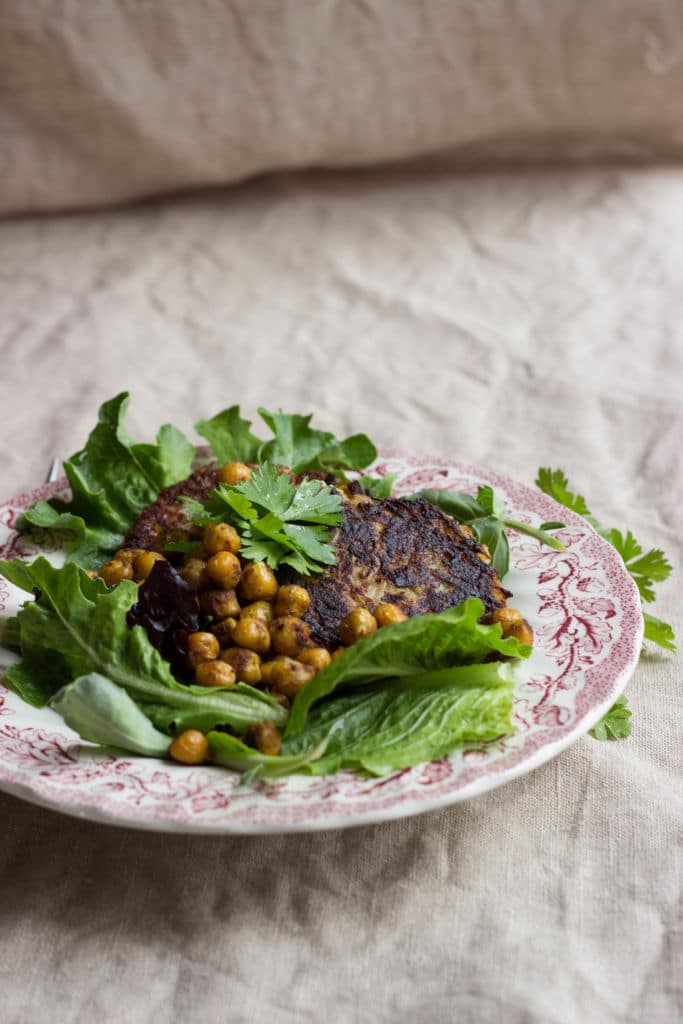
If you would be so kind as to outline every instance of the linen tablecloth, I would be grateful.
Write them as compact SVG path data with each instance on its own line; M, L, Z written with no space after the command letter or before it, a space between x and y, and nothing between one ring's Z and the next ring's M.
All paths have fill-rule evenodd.
M41 481L53 453L66 456L82 444L101 400L126 387L134 394L128 423L134 436L149 437L164 419L188 429L196 419L237 401L251 415L259 404L315 413L319 423L339 433L365 429L380 443L484 464L531 483L539 464L561 465L605 523L630 527L645 544L663 547L676 566L676 576L661 588L658 614L680 626L683 388L683 171L604 171L468 176L400 171L284 178L190 199L120 211L9 221L0 225L2 484L6 497ZM163 836L81 822L0 795L0 1017L7 1022L263 1022L448 1022L669 1024L680 1017L680 660L649 649L628 689L635 727L630 740L609 744L585 738L536 772L469 802L416 818L342 832L254 839Z

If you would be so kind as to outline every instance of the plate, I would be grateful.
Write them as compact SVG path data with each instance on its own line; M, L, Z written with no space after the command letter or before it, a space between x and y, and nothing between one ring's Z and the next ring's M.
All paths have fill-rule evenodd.
M556 534L567 549L558 553L521 534L510 534L511 570L504 583L514 594L511 605L520 609L535 629L535 648L516 687L513 715L516 733L495 742L459 749L446 757L376 779L360 778L347 771L324 777L293 776L239 787L237 774L215 767L188 768L158 759L113 755L81 741L51 709L34 709L0 684L0 788L21 798L85 819L157 831L224 834L292 832L341 828L414 815L476 796L537 768L589 731L623 690L638 661L644 629L638 592L616 551L583 520L537 490L490 471L446 460L383 450L374 471L396 473L395 494L430 488L447 488L475 493L478 485L489 483L500 493L513 517L535 525L558 519L567 525ZM69 494L65 479L0 504L0 556L33 558L40 552L56 562L64 559L57 542L44 539L40 549L14 530L18 516L36 499ZM0 577L0 617L14 614L25 596ZM4 667L14 656L0 649Z

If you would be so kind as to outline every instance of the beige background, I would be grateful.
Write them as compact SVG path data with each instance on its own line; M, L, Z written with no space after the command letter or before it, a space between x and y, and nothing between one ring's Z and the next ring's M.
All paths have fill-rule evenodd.
M98 205L165 191L232 182L267 170L322 166L355 166L438 153L462 165L504 160L680 157L683 153L683 6L679 0L190 0L0 0L0 213Z
M287 177L175 202L155 202L123 211L7 221L0 228L0 403L3 437L0 477L6 495L41 481L51 454L67 455L81 444L101 400L128 386L134 395L129 426L146 437L166 418L183 427L237 400L251 414L259 403L307 412L339 432L366 428L378 442L480 462L530 482L539 464L561 464L606 522L631 527L643 543L663 546L678 569L656 608L680 628L683 387L683 171L655 169L470 176L402 171ZM77 822L0 795L0 1016L10 1024L69 1022L323 1022L561 1024L670 1024L680 1016L681 669L679 657L648 652L629 687L635 734L625 743L601 744L586 738L533 774L465 804L410 820L343 833L246 839L163 837Z

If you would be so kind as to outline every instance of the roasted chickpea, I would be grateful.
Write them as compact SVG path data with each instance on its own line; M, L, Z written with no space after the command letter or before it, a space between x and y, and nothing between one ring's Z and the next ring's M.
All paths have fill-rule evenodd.
M191 765L203 763L209 758L210 748L206 737L197 730L185 730L171 744L169 752L172 758L181 763Z
M187 639L187 646L188 650L187 659L188 665L193 669L203 662L210 661L217 658L220 650L219 642L213 633L198 631L190 634Z
M298 585L289 584L280 587L275 598L274 609L276 617L291 616L303 616L308 609L311 601L309 593L305 588Z
M238 620L233 630L233 643L237 646L244 647L261 654L266 652L270 649L271 643L270 635L267 626L256 617L247 617Z
M375 609L374 614L378 627L382 627L406 620L408 617L397 605L390 603L380 603Z
M118 559L113 559L103 565L99 570L99 575L104 581L108 587L112 587L125 579L133 579L133 571L132 564Z
M180 574L187 583L196 590L200 590L209 584L209 580L206 561L200 558L192 557L187 560L180 570Z
M210 557L207 563L207 572L211 581L223 589L234 589L241 578L241 568L239 560L234 554L228 551L220 551Z
M377 621L371 613L366 609L359 606L349 613L342 621L339 628L339 635L342 642L345 646L349 646L361 639L372 634L377 628Z
M316 673L323 670L331 661L331 656L328 650L322 647L312 647L301 651L298 655L298 659L304 664L311 666Z
M275 676L277 670L277 666L274 660L262 662L260 667L261 671L261 684L265 686L270 686Z
M268 601L263 600L253 602L244 606L240 613L240 618L246 618L253 617L257 618L265 624L269 625L273 618L273 607Z
M114 556L114 560L119 560L129 564L133 565L135 558L142 553L144 549L136 548L122 548L117 551Z
M269 720L264 720L249 727L245 737L247 744L254 746L262 753L271 756L276 756L280 753L281 747L281 738L278 728Z
M244 463L235 461L231 461L226 463L219 468L217 474L217 478L218 482L232 485L240 482L250 480L252 473L250 467Z
M230 647L220 653L220 660L231 667L237 680L252 685L258 684L261 680L261 659L255 651L240 647Z
M270 625L270 634L273 650L278 654L295 656L310 642L310 626L297 616L288 615L273 619Z
M239 616L240 608L234 589L210 589L202 592L199 596L199 607L203 614L211 617L216 620Z
M502 627L502 638L513 637L521 643L533 645L533 631L531 626L518 610L512 608L504 607L488 613L482 618L482 622L487 624L500 623Z
M293 701L297 694L314 674L313 668L287 656L281 656L274 659L268 664L272 666L268 674L269 686Z
M203 533L203 542L204 548L208 554L212 555L222 551L228 551L234 554L238 552L241 546L241 539L234 527L227 523L218 523L205 526Z
M245 602L253 602L263 600L269 601L275 597L278 589L277 581L273 572L266 564L262 563L251 563L244 569L240 583L240 595Z
M212 661L206 661L198 664L195 670L195 681L197 685L209 687L221 687L234 685L236 681L236 675L233 667L221 660L214 660Z
M161 553L153 551L140 551L135 557L133 562L134 579L142 581L146 580L150 574L157 561L165 561L164 557Z
M211 632L217 637L221 648L231 646L234 628L237 623L237 619L233 617L228 617L218 622L211 625Z

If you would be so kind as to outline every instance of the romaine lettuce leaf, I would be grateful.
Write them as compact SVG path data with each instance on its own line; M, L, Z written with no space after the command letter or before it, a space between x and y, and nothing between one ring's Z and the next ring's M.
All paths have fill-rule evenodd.
M240 407L235 405L225 409L209 420L201 420L194 426L198 433L208 441L219 464L234 460L252 464L258 460L259 450L263 443L250 432L251 423L240 416Z
M441 758L460 744L485 742L513 731L511 723L514 684L511 665L499 662L443 670L425 675L441 675L441 686L430 686L410 678L387 681L337 696L312 708L303 731L285 737L282 754L292 756L323 743L327 744L324 756L297 769L320 775L346 768L379 776L426 761Z
M64 469L73 493L70 501L38 502L25 512L19 525L21 529L53 529L64 531L69 559L87 567L98 564L119 547L124 533L143 509L155 499L161 489L189 475L194 455L194 448L181 432L171 425L161 426L156 445L134 443L122 423L129 399L128 393L124 392L101 405L97 422L84 448L65 461Z
M105 746L111 746L143 755L161 757L166 754L172 741L170 737L157 730L126 691L101 674L93 672L80 677L61 689L50 702L54 710L61 715L67 725L76 731L83 739Z
M94 579L72 562L57 570L43 557L30 564L19 561L0 561L0 573L17 586L39 593L37 600L27 602L17 615L23 662L6 670L6 679L28 703L41 707L63 686L80 676L97 671L124 688L137 701L164 705L181 710L210 712L216 716L216 722L229 723L239 731L266 717L281 726L286 718L285 710L253 695L230 689L210 689L180 684L172 675L169 664L151 644L143 627L128 628L126 614L138 596L136 584L125 580L110 590L100 579Z
M315 676L299 693L292 707L287 728L290 734L302 729L311 705L343 686L364 684L374 680L414 675L430 670L483 662L492 651L513 658L525 658L531 653L531 647L512 638L502 639L500 625L481 625L478 620L484 612L483 602L476 598L469 598L460 605L436 614L415 616L405 621L381 629L356 643Z

